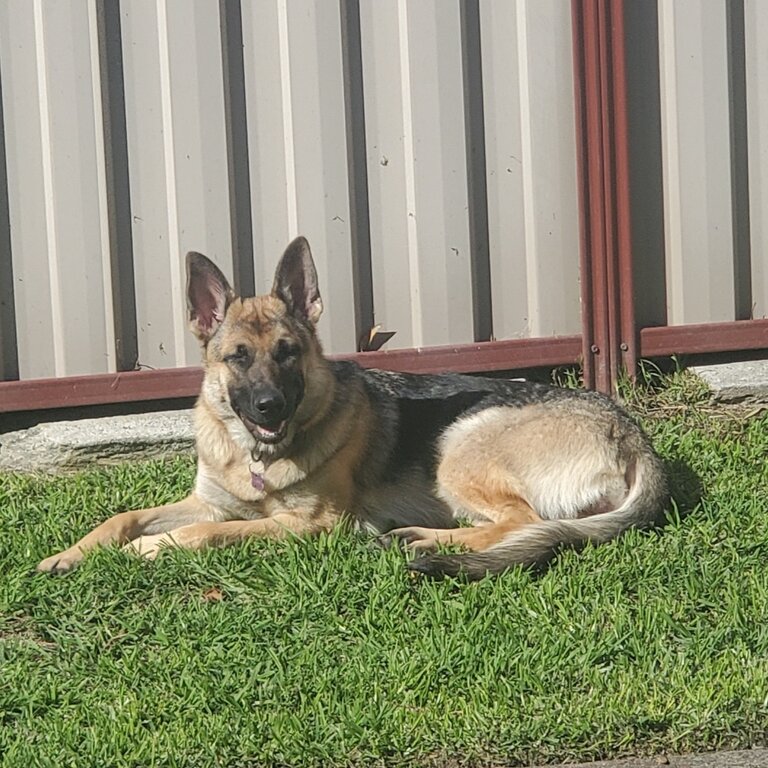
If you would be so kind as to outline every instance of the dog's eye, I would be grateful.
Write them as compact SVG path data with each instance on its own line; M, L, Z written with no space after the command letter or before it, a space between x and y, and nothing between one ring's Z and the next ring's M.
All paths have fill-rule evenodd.
M248 349L245 345L241 344L237 346L235 351L229 354L224 357L224 362L229 363L240 365L246 364L249 359L249 353Z
M284 339L280 339L275 348L272 356L275 362L282 363L296 357L299 352L299 346Z

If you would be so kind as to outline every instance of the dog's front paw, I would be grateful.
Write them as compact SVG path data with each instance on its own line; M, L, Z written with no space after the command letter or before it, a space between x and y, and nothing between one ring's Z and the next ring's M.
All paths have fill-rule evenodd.
M38 572L46 573L54 575L64 573L69 571L76 567L83 558L83 552L79 549L70 548L45 559L38 564L36 568Z
M154 560L161 551L170 547L174 547L179 545L170 532L160 534L140 536L123 546L123 550L149 560Z

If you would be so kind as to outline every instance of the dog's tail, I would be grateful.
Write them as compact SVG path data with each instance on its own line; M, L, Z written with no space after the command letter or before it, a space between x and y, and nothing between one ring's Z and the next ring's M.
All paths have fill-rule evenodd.
M583 518L546 521L529 525L506 536L503 540L484 551L452 555L431 555L412 560L409 569L431 577L463 575L472 580L500 573L516 565L527 567L542 565L551 559L560 548L582 546L588 542L599 544L615 538L630 528L643 528L658 522L669 498L664 468L660 460L649 450L641 453L637 460L634 481L623 504L615 510Z

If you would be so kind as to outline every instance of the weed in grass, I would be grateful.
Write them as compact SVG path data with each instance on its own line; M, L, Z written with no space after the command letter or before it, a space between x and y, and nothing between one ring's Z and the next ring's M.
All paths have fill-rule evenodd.
M764 741L768 710L768 568L767 475L768 417L714 412L695 381L680 373L623 393L671 469L675 500L663 531L631 532L612 544L563 554L541 575L516 569L497 579L472 583L414 581L405 571L402 551L379 549L370 539L341 530L314 540L254 541L229 549L196 553L170 551L148 564L113 548L95 552L75 573L57 579L29 573L35 563L119 508L160 504L184 496L193 481L193 464L184 460L110 468L56 480L0 476L0 571L0 750L4 765L208 766L435 765L445 760L515 764L751 745Z

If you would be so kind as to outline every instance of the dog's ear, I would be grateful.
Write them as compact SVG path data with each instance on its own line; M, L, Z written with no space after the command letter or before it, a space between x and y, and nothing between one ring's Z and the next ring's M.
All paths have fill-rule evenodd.
M273 295L282 300L293 314L313 325L317 323L323 311L323 304L319 292L317 274L308 242L304 237L299 236L288 245L277 267L272 291Z
M205 344L211 339L223 321L228 306L235 297L234 292L225 277L216 265L204 255L196 252L189 252L186 257L187 273L187 305L190 328L196 337Z

